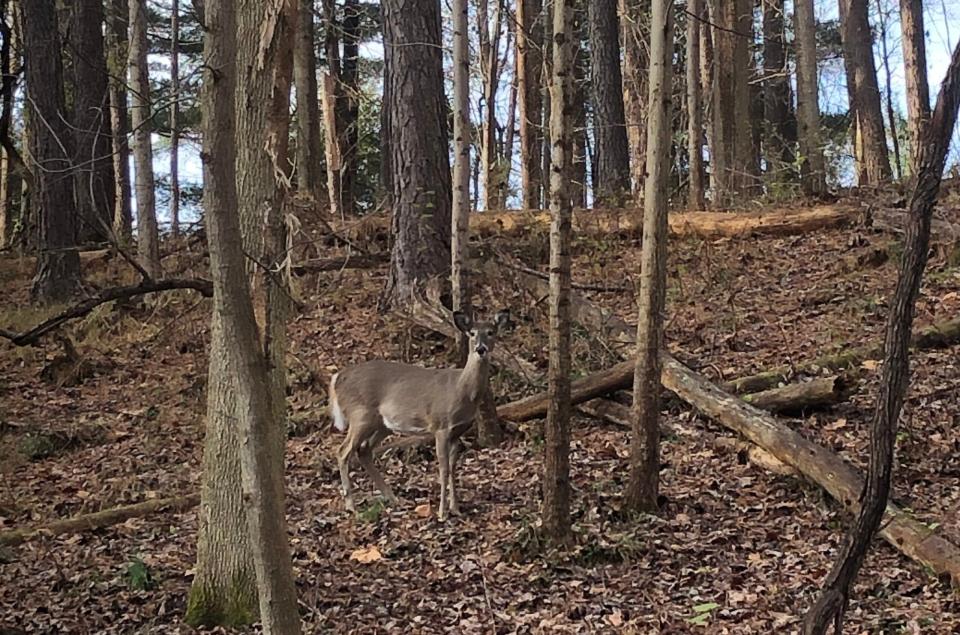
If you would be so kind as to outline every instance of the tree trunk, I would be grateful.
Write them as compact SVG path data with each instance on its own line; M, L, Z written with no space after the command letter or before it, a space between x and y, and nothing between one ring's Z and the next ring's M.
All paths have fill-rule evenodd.
M75 160L76 196L80 224L78 236L81 242L106 240L110 237L115 199L115 188L111 155L111 123L109 112L108 78L103 35L104 14L102 0L82 0L75 3L73 9L73 22L71 38L75 44L76 52L73 61L74 88L73 121L75 140Z
M790 76L786 57L784 22L785 15L784 0L762 0L763 8L763 69L765 80L763 85L764 154L767 164L767 173L773 175L774 182L791 181L794 158L792 149L790 123L791 96L790 91Z
M131 121L133 129L133 151L136 175L135 184L137 207L137 233L139 262L144 269L154 280L161 276L158 227L156 214L153 165L150 85L149 80L146 0L129 0L129 42L128 73L132 96Z
M380 24L382 34L384 54L383 75L383 85L380 116L380 125L379 136L381 151L379 178L379 195L381 206L393 210L393 188L392 141L393 137L391 117L391 109L385 106L393 101L389 78L394 74L392 61L394 47L390 39L390 29L387 28L385 14L381 9Z
M902 39L908 120L908 124L911 146L909 167L912 175L916 173L915 157L918 152L920 135L924 124L930 117L930 99L925 48L925 32L922 0L901 0L900 7Z
M3 40L0 50L0 76L2 76L2 111L0 111L0 138L2 142L0 166L0 250L12 245L20 214L19 202L21 189L21 175L26 173L21 154L14 148L10 133L18 87L17 79L22 68L21 62L22 54L17 25L16 8L9 6L5 0L0 5L0 18ZM11 17L12 26L7 24L7 16Z
M451 293L453 310L470 312L470 291L465 264L469 243L470 185L470 155L471 137L469 105L469 63L468 0L456 0L453 6L453 132L454 140L453 155L454 159L453 172L451 248ZM468 339L464 333L458 330L456 341L460 365L466 363Z
M897 131L897 122L893 102L891 65L887 39L887 15L881 1L877 0L877 12L880 29L879 35L880 39L883 65L885 76L885 103L890 134L893 150L895 171L897 180L902 180L903 175L899 139Z
M246 183L246 177L237 179L236 165L243 165L243 154L234 154L233 147L247 131L242 124L235 125L235 101L245 102L250 93L244 93L243 75L236 68L248 68L240 58L231 66L232 58L257 57L260 30L247 28L263 22L263 6L256 2L241 3L241 22L236 24L231 1L208 0L206 10L208 26L204 56L218 73L208 73L204 82L206 107L204 139L205 174L204 206L207 211L208 238L214 293L214 318L223 337L224 370L234 379L235 401L230 411L236 414L235 433L239 438L243 504L252 548L259 595L260 618L265 633L281 635L300 633L300 622L286 527L284 502L283 457L275 448L284 420L276 418L278 397L283 402L284 395L275 393L268 358L262 349L251 295L241 236L241 219L235 211L244 201L236 185ZM296 10L292 4L272 8L283 16L267 14L266 20L275 19L273 39L285 38L278 47L288 54ZM252 83L269 86L274 81L268 72L245 78ZM256 102L255 112L269 109L269 102ZM254 41L244 39L253 34Z
M128 41L127 22L129 11L127 0L109 0L106 26L107 60L109 75L110 106L112 138L112 154L115 202L111 220L113 231L122 244L129 242L132 236L131 185L130 179L129 160L130 150L128 138L129 129L128 124L127 89L125 79Z
M703 105L704 117L704 135L709 157L709 180L707 184L712 192L712 201L716 202L717 183L716 178L715 147L713 129L713 101L714 79L714 55L712 31L710 27L711 13L711 0L704 0L702 14L702 22L700 30L701 42L700 68L701 72L701 98Z
M750 83L753 73L747 38L740 34L753 34L752 0L714 0L712 16L716 25L713 29L715 72L712 100L713 133L712 166L716 187L715 200L722 205L735 203L740 196L751 193L755 188L753 180L754 165L751 126Z
M589 32L591 48L591 80L593 93L594 121L597 159L595 169L597 187L595 202L602 205L619 205L626 202L630 193L630 162L624 110L623 84L620 65L619 24L617 12L617 0L596 0L589 3Z
M253 571L260 582L260 618L267 620L265 612L277 610L270 596L287 592L276 588L265 596L260 558L265 547L252 531L248 539L245 519L247 480L240 478L246 448L234 424L244 413L236 409L244 388L232 366L237 342L230 338L227 316L215 311L211 332L210 373L197 568L188 603L187 619L194 624L244 624L256 619L256 593ZM225 59L230 60L236 55L236 69L256 69L256 73L238 72L236 122L228 142L236 148L236 165L244 166L235 183L243 252L271 271L278 271L286 246L283 209L290 166L287 145L289 134L289 103L296 10L293 0L264 9L256 0L240 2L236 49ZM256 449L268 463L270 488L280 487L279 501L272 511L282 522L283 453L285 437L285 367L287 296L284 275L246 267L253 283L254 302L264 341L257 345L259 361L267 373L263 381L271 411L258 432L261 441ZM272 617L280 621L296 617L295 609L292 616ZM218 88L208 75L212 95ZM287 582L274 580L271 585L284 587ZM208 239L215 240L212 228ZM265 527L268 534L277 528Z
M642 197L646 165L645 147L647 83L648 66L649 0L619 0L619 17L623 55L623 71L622 75L624 110L629 150L630 164L632 168L632 189L638 202Z
M433 0L412 6L397 0L385 0L382 5L388 41L391 45L388 84L390 99L383 107L390 109L391 133L390 147L393 179L393 239L391 270L381 306L385 308L404 304L412 298L419 284L432 276L446 276L450 260L451 184L448 150L447 114L443 88L442 50L439 1Z
M480 36L481 75L483 80L483 117L481 129L480 152L480 165L481 189L483 193L483 201L477 206L481 209L488 210L496 208L497 180L496 172L498 163L496 148L496 99L499 82L499 46L504 0L497 0L496 10L492 31L489 26L487 12L487 0L481 0L478 4L478 29Z
M325 153L328 197L331 215L335 218L344 216L346 212L343 190L343 147L345 143L345 135L343 129L345 125L341 83L340 44L341 27L337 17L335 0L323 0L325 35L324 47L326 56L327 70L322 75L322 84L320 88L322 96L324 128L324 147ZM385 60L389 53L385 45Z
M171 50L170 54L171 64L170 146L170 181L171 185L170 204L171 233L173 237L178 237L180 233L180 195L179 172L179 142L180 138L179 123L179 108L180 88L179 65L179 0L171 0Z
M923 129L917 160L917 180L910 202L909 222L891 309L887 319L880 387L871 427L867 479L861 494L861 504L856 520L816 603L807 614L804 621L804 633L824 634L832 622L840 632L850 591L886 509L890 490L899 416L909 380L909 346L916 301L928 256L930 225L960 105L960 44L954 51L931 120Z
M543 135L541 131L543 120L543 106L541 92L543 61L542 49L544 45L542 7L541 0L517 0L517 34L516 71L518 78L521 160L521 205L525 208L541 208L542 170L542 153Z
M550 191L551 226L550 233L549 362L548 385L549 404L545 429L543 493L543 525L546 535L558 543L568 541L570 534L569 430L571 409L570 400L570 340L571 336L570 311L571 262L570 249L572 209L570 203L569 186L572 163L571 107L574 52L575 47L571 8L566 0L554 0L551 32L552 54L550 129L551 148Z
M343 53L339 70L335 75L338 83L336 91L337 99L337 131L341 165L340 182L340 192L344 214L356 214L357 152L359 140L359 76L358 71L360 27L360 8L357 0L345 0L343 8L342 36L343 44Z
M298 24L294 55L294 67L297 101L297 182L300 192L309 194L318 203L321 199L322 186L320 122L316 60L314 41L314 0L298 0Z
M671 85L673 42L673 8L670 0L652 0L651 23L649 113L649 124L647 130L647 162L644 201L644 226L641 253L641 273L638 297L637 353L633 392L633 425L628 485L625 494L625 505L638 511L655 511L658 507L659 479L660 359L663 334L663 310L666 292L666 262L668 183L670 167L671 99Z
M852 78L853 96L851 111L856 113L857 130L862 139L862 155L859 185L864 186L877 186L891 178L890 165L881 111L880 97L874 60L871 32L868 15L867 0L839 0L845 7L845 17L842 21L842 38L845 58L854 77L848 77L848 83Z
M35 160L39 195L35 201L39 206L39 253L31 293L34 298L45 303L64 302L80 290L80 263L76 248L76 211L71 180L62 177L62 173L70 169L72 160L70 149L71 133L65 108L62 62L60 56L61 48L54 0L33 0L22 4L26 79L32 142L30 149Z
M703 153L703 122L700 63L700 20L697 16L701 16L703 11L703 0L690 0L689 11L692 15L687 15L686 44L686 80L688 127L689 186L688 195L688 206L693 210L703 210L705 206Z
M801 182L804 193L810 196L820 196L826 191L825 170L820 121L816 40L816 25L813 0L795 0L795 12L794 17L796 42L797 106L799 134L799 148L801 156Z

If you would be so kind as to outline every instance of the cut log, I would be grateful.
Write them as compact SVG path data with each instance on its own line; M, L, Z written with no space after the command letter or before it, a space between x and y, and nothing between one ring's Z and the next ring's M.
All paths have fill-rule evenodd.
M0 532L0 546L16 546L41 535L55 536L70 533L76 533L111 526L132 519L159 512L184 512L199 504L199 494L193 494L188 496L157 499L136 504L99 511L49 523L39 526Z
M787 427L768 414L727 393L684 366L668 354L664 354L661 380L664 386L707 416L740 434L822 487L852 512L857 511L864 480L858 471L838 456ZM896 549L940 575L948 575L956 583L960 583L960 549L892 503L888 504L881 532L882 537Z
M744 377L721 384L725 391L737 394L763 391L788 381L799 375L816 375L824 371L836 371L858 366L865 360L879 358L883 351L882 340L859 348L832 355L824 356L802 365L794 367L785 367ZM918 350L932 350L960 344L960 318L916 329L911 341L912 348Z
M835 404L844 398L846 390L844 382L837 376L818 378L808 381L789 384L781 388L776 388L742 396L743 400L763 410L774 413L795 412Z

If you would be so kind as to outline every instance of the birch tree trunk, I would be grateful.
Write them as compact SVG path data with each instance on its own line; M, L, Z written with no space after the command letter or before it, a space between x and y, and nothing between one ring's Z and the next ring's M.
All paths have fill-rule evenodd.
M469 238L470 188L470 147L469 86L469 61L468 0L455 0L453 6L453 117L454 155L452 202L451 257L451 273L452 307L454 311L469 311L470 299L467 275L464 267ZM468 338L458 330L457 340L460 363L466 362Z
M570 400L570 318L571 258L570 251L572 216L569 187L572 165L571 106L574 51L572 12L567 0L554 0L551 32L552 56L550 127L551 150L550 195L551 226L550 231L549 363L548 382L549 405L545 427L543 498L543 526L547 536L559 543L567 541L570 535L570 492L569 459L571 405Z
M663 317L666 285L667 195L669 174L671 118L670 109L673 41L673 13L671 0L653 0L651 18L649 117L647 148L647 177L645 182L643 238L641 250L640 288L638 295L637 355L633 391L633 418L629 478L624 504L638 511L655 511L658 507L659 482L660 350L662 345Z
M796 33L798 138L801 157L801 182L804 193L813 196L820 196L826 191L825 168L820 120L816 39L816 24L814 10L814 0L795 0L794 28Z
M128 74L132 95L131 120L133 131L133 152L135 167L135 189L137 205L137 234L139 262L152 279L158 279L161 274L158 227L156 213L153 165L151 113L152 109L147 58L148 51L147 30L147 9L146 0L129 0L129 41Z
M293 635L300 633L300 622L284 513L283 456L276 452L277 429L284 421L276 418L278 398L269 366L271 359L263 354L242 243L240 214L236 211L242 204L242 194L238 190L237 165L242 165L243 156L233 151L244 128L236 123L236 105L246 101L242 83L237 81L237 68L245 68L239 58L234 65L233 56L243 56L244 36L244 20L237 24L231 0L207 0L206 12L208 31L205 40L205 57L217 73L207 73L204 83L206 112L204 118L204 206L207 212L208 239L214 295L214 312L226 346L218 354L224 357L226 372L234 378L235 433L240 439L240 466L246 522L251 544L259 594L260 621L266 634ZM268 8L266 19L289 20L285 43L288 47L295 13L292 3ZM263 20L263 7L258 2L241 3L241 14L255 24ZM261 84L273 83L270 74L253 75L251 81ZM269 104L260 101L254 110L265 111ZM286 13L282 19L270 15L269 10ZM255 56L262 48L254 46L251 51Z

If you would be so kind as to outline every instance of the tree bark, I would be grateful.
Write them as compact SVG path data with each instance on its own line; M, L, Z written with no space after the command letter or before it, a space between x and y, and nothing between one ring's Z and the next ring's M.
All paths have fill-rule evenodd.
M550 138L551 142L550 193L551 224L550 233L549 360L548 385L549 402L545 432L543 492L543 525L546 536L558 543L565 543L570 537L570 491L569 458L570 431L570 340L571 336L570 313L571 258L570 252L572 209L570 204L569 185L572 166L571 106L574 53L574 35L572 25L572 9L566 0L554 0L551 28L552 56L550 90Z
M317 203L322 199L321 149L320 124L316 60L314 41L314 0L298 0L298 24L294 54L294 67L297 101L297 183L300 191L310 195Z
M112 152L115 204L111 219L113 231L121 243L129 243L132 235L131 186L129 164L130 155L126 76L126 62L128 54L128 42L127 21L129 14L127 0L109 0L108 6L106 31L107 63L109 74L110 107L112 138Z
M903 180L902 164L896 117L893 102L893 84L890 60L890 54L887 41L887 15L881 1L877 0L877 13L879 25L879 35L881 46L882 60L885 76L885 89L884 93L886 110L893 152L895 172L897 180Z
M891 171L881 111L880 96L874 59L871 32L868 15L867 0L839 0L845 9L841 27L845 60L852 75L847 81L853 84L851 112L855 113L858 133L862 140L860 175L860 186L876 186L891 179Z
M108 80L103 33L104 14L102 0L81 0L73 5L73 21L71 37L75 50L73 61L74 94L73 99L73 121L75 140L75 159L76 196L80 224L78 235L81 242L106 240L110 237L115 199L115 188L111 155L111 122L109 108Z
M337 17L335 0L323 0L325 34L324 47L326 56L327 70L322 75L322 84L320 88L322 96L324 128L324 147L326 162L327 190L331 216L335 218L344 216L346 212L343 190L343 146L345 142L345 135L342 131L345 125L341 83L340 42L341 25ZM385 40L385 64L388 53ZM385 80L384 89L386 98L387 85Z
M922 0L901 0L900 5L901 25L909 135L911 144L909 168L913 175L917 172L915 157L919 150L920 135L923 127L930 116L930 94L927 76L927 63L925 49L925 32Z
M385 0L382 5L390 50L388 86L390 101L383 104L390 110L390 145L393 186L393 242L391 270L380 308L399 306L412 299L418 285L433 275L446 277L450 257L451 193L446 106L444 99L439 1L433 0L412 6L397 0Z
M497 0L493 28L490 29L487 12L488 0L481 0L478 4L478 31L480 35L480 50L481 74L483 81L483 116L481 128L480 151L480 169L482 200L478 207L484 210L497 208L497 176L498 160L496 146L496 99L499 82L499 45L503 12L505 11L504 0Z
M790 78L786 52L784 23L785 17L784 0L762 0L763 10L763 69L765 80L763 85L764 121L764 156L767 162L767 172L772 175L775 182L793 181L792 174L793 158L790 119L792 102L790 88Z
M344 0L342 32L343 36L343 55L338 79L340 83L337 95L340 104L338 114L338 126L341 166L341 194L344 212L353 216L357 211L357 180L358 166L357 161L359 141L359 54L361 6L358 0Z
M648 54L649 12L649 0L619 0L619 12L620 34L623 52L623 71L622 75L624 110L632 175L632 188L638 203L642 198L646 165L645 147L647 84L649 67Z
M589 30L591 49L591 82L593 91L594 121L596 144L596 164L594 170L597 188L594 199L596 203L618 205L627 202L630 194L630 160L626 130L619 37L618 0L596 0L589 3Z
M640 280L638 295L637 351L633 390L633 423L628 485L625 494L625 506L637 511L655 511L658 507L659 482L660 352L663 342L663 311L666 293L666 266L668 183L670 173L671 87L673 44L673 8L670 0L653 0L651 18L649 117L647 132L647 162L644 201L644 218Z
M283 394L277 394L268 364L273 361L261 346L242 243L241 220L235 210L244 203L240 195L247 178L237 179L237 165L243 165L243 153L235 154L233 148L247 131L242 123L244 112L236 113L236 102L245 103L250 93L244 93L244 77L237 69L256 68L261 72L245 79L256 85L269 87L275 82L268 68L273 41L282 38L279 49L288 56L296 10L290 1L268 7L263 42L260 38L260 25L264 20L262 4L249 0L240 4L240 22L236 21L231 1L208 0L206 10L208 26L204 56L218 73L207 73L205 80L204 193L213 284L215 320L227 346L219 353L235 386L235 433L239 440L243 504L258 587L260 618L265 632L280 635L300 633L300 624L284 510L283 454L276 447L283 420L277 418L277 400L283 401ZM243 66L243 56L260 60L259 66ZM257 102L254 111L264 112L272 105L267 102ZM231 65L234 54L239 58Z
M453 154L454 160L453 171L451 249L451 293L453 310L470 312L470 301L469 282L465 265L469 242L470 188L470 152L471 140L469 104L469 63L468 0L456 0L453 6L453 129L454 143ZM460 365L466 363L468 338L458 330L456 341Z
M754 168L750 108L750 82L753 76L747 34L753 34L752 4L751 0L712 0L714 4L711 13L714 21L713 36L715 62L712 100L713 136L712 161L711 166L715 182L715 201L722 205L736 202L739 196L752 193L756 187L753 178Z
M0 160L0 250L13 244L20 215L19 199L22 187L21 180L26 173L26 167L23 162L21 153L16 149L10 135L11 126L18 87L18 78L22 69L22 55L20 37L15 6L9 6L6 0L0 4L0 28L2 32L3 42L0 48L0 76L2 76L2 111L0 111L0 140L2 156ZM8 15L12 24L7 23Z
M131 119L133 130L133 153L136 173L135 184L137 207L137 229L138 255L141 266L153 278L159 278L161 274L158 227L156 214L153 164L151 112L152 108L148 66L147 13L146 0L129 0L129 41L128 74L132 95Z
M170 203L171 233L173 237L178 237L180 233L180 195L179 172L179 143L180 139L179 118L180 81L179 72L179 39L180 35L179 20L179 0L171 0L171 50L170 54L171 64L171 83L170 128L170 180L171 184Z
M541 130L543 119L543 106L541 94L541 74L543 69L542 52L544 46L542 7L541 0L517 0L517 34L516 71L518 78L521 160L521 205L526 208L541 208L542 170L542 152L543 136Z
M62 173L69 170L72 164L71 137L65 105L60 39L54 0L32 0L21 5L24 39L26 81L32 141L31 151L35 160L39 195L36 201L39 205L39 253L31 293L34 298L44 303L56 303L65 301L78 292L80 283L80 264L76 248L76 211L71 180L62 177Z
M798 138L801 157L801 182L804 193L810 196L820 196L826 191L825 170L820 121L816 40L816 24L813 0L795 0L795 10L794 17L796 40Z
M909 221L896 289L886 327L880 389L871 426L869 459L866 483L860 495L861 504L856 520L816 603L805 616L804 632L810 634L825 633L832 622L839 633L842 627L843 616L851 589L874 536L883 518L890 490L899 416L909 380L909 346L916 301L928 256L930 223L960 105L960 44L954 51L929 124L923 127L917 162L917 178L910 202Z
M688 206L693 210L703 210L705 206L703 150L703 119L701 85L700 50L700 17L703 12L703 0L690 0L688 10L691 15L687 15L686 44L686 84L687 98L689 175Z

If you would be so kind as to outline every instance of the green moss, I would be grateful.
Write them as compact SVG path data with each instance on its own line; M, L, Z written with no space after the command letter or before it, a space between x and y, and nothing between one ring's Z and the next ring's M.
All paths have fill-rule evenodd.
M248 626L258 619L258 600L252 571L247 574L237 574L229 585L219 588L208 582L195 581L189 592L185 620L190 626L207 628L218 626L237 628Z

